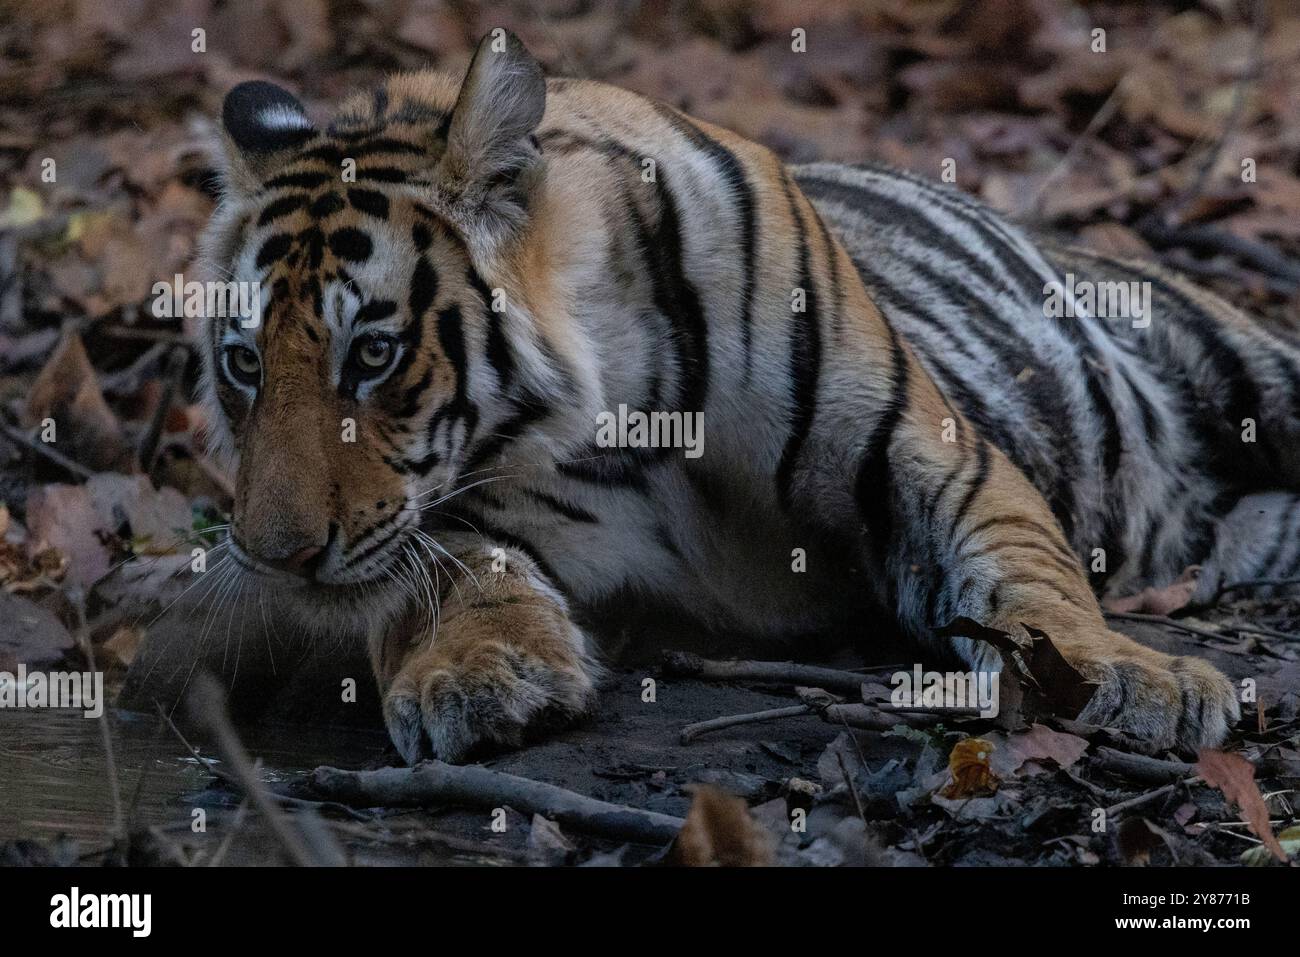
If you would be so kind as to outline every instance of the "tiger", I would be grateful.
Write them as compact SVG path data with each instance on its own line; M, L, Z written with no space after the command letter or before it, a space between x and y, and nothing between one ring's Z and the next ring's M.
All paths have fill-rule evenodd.
M201 238L200 259L213 278L251 283L264 294L256 322L213 316L199 330L211 443L233 469L232 560L310 632L365 641L390 739L403 761L463 761L482 750L517 747L593 712L607 666L601 630L644 612L777 644L885 618L924 654L997 673L1003 658L963 621L1018 637L1043 633L1094 691L1077 718L1182 753L1221 743L1241 714L1234 684L1202 657L1165 655L1109 628L1100 600L1170 583L1199 563L1198 593L1247 577L1287 578L1300 562L1300 343L1155 264L1089 251L1004 217L970 196L919 176L869 164L787 165L770 149L663 103L602 82L547 75L516 35L499 29L481 39L462 78L428 70L393 75L318 126L294 94L265 80L235 85L221 107L221 197ZM699 417L699 453L599 432L618 409ZM1141 283L1151 298L1146 321L1111 318L1068 291L1083 282ZM1050 315L1045 301L1064 288L1072 316Z

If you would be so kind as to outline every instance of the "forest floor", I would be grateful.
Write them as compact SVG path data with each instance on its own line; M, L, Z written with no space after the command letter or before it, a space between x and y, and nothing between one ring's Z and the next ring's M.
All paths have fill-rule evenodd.
M563 796L521 800L510 778L487 777L468 798L427 797L421 809L372 808L360 778L329 786L314 767L380 768L393 760L357 650L307 646L249 602L206 603L203 587L181 598L193 541L215 542L229 509L230 479L206 457L203 411L192 401L197 363L177 321L153 318L152 286L187 270L216 191L208 145L224 92L243 79L271 77L297 91L314 112L396 68L464 69L476 39L495 25L513 28L554 74L601 78L663 99L767 144L789 161L877 159L955 184L1002 210L1106 250L1162 259L1270 323L1300 323L1300 23L1288 3L1058 3L1051 0L826 0L797 4L763 0L649 1L621 7L571 0L506 3L237 0L69 2L27 6L0 26L0 671L100 667L116 703L106 747L100 724L64 712L0 710L0 861L252 862L343 854L358 862L1060 864L1268 863L1271 841L1295 859L1300 756L1300 602L1259 598L1247 587L1193 612L1172 593L1136 597L1115 627L1158 649L1205 655L1255 693L1221 758L1145 753L1139 743L1026 708L1003 720L886 715L878 705L899 650L868 626L856 638L874 656L833 655L829 689L793 672L759 681L680 675L655 658L616 670L595 717L522 750L484 756L484 767L689 823L672 847L630 839L650 818L605 819L599 806L579 806L559 827L529 812ZM220 677L228 699L186 711L179 691L203 671ZM774 709L786 716L708 731L682 744L682 729L701 721ZM259 764L251 792L225 718ZM337 701L342 679L358 680L356 703ZM53 418L58 442L41 442L43 421ZM750 647L753 660L790 656ZM801 30L811 53L791 52Z

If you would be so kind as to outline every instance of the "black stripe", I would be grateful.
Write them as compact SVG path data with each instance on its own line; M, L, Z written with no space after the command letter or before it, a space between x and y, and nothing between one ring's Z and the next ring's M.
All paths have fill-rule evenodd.
M369 236L364 232L353 227L343 227L329 234L328 243L330 250L337 258L352 262L364 262L369 259L373 251L373 244Z
M502 422L484 436L467 457L463 472L470 472L491 460L509 443L515 440L529 427L549 415L550 409L536 396L529 395L513 401L514 411Z
M296 211L306 205L308 198L307 194L292 194L278 198L267 205L262 211L257 221L257 226L261 227Z
M268 238L261 246L256 258L256 266L259 270L267 267L284 257L288 252L292 243L292 236L288 234L275 234Z
M330 191L321 195L311 204L310 213L314 218L321 219L338 212L344 208L344 202L337 192Z
M349 188L347 192L348 202L357 210L380 219L387 219L389 215L389 200L383 193L372 190L357 188Z
M709 384L709 360L707 323L697 290L686 276L683 259L684 252L677 205L661 168L655 184L659 205L659 221L644 239L643 246L647 255L655 306L672 324L677 347L680 379L676 399L678 408L684 412L703 411Z
M791 486L800 451L812 426L816 411L821 353L818 300L810 267L807 229L788 177L783 168L781 176L783 191L796 227L799 253L799 286L805 291L806 311L801 314L792 312L789 372L792 408L790 419L790 428L776 472L777 499L782 508L788 511L791 506Z
M533 501L557 513L570 521L587 524L599 524L599 519L592 513L578 506L563 501L547 493L531 489L521 489L522 493Z
M733 153L679 113L666 105L655 101L655 110L713 161L733 194L740 223L739 237L742 271L741 306L743 362L742 385L748 383L752 365L753 303L756 281L756 205L753 192L743 167ZM782 178L788 178L783 168Z
M866 526L877 560L883 562L893 542L893 495L889 448L908 401L909 372L906 353L894 327L883 318L889 335L891 360L891 389L889 398L867 440L856 476L854 493L859 514Z
M958 529L959 525L976 498L986 483L990 472L990 463L989 444L982 438L978 438L976 468L967 491L952 518L951 525L954 534Z
M509 388L515 374L515 363L512 351L504 332L502 314L492 308L493 293L471 264L468 274L469 283L479 296L484 311L487 317L486 358L497 376L500 388L504 391Z
M326 173L309 171L281 174L265 182L262 187L267 190L285 187L293 187L305 189L314 189L330 181L332 176Z
M372 167L356 170L357 181L368 180L380 182L401 183L406 181L407 173L403 170L391 167Z

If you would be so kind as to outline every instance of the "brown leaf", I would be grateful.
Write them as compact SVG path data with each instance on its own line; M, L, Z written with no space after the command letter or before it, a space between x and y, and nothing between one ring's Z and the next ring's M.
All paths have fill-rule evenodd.
M1238 806L1249 828L1278 859L1285 863L1288 857L1271 829L1267 806L1255 780L1255 767L1241 755L1203 748L1198 755L1197 772L1206 783L1219 789L1227 799Z
M997 790L999 782L991 767L990 760L995 746L989 741L981 738L966 738L955 745L949 757L949 771L953 780L940 791L941 796L951 800L989 795Z
M54 447L69 457L94 470L130 470L134 460L134 452L124 437L120 424L106 402L80 336L75 333L67 333L31 386L22 420L29 427L40 425L47 417L55 422Z
M727 794L712 785L693 785L694 799L684 824L667 855L668 862L680 866L765 866L772 863L773 855L771 843L766 831L754 821L744 800Z
M1197 587L1201 566L1189 566L1175 582L1160 588L1148 587L1135 595L1103 600L1102 604L1106 611L1125 613L1141 613L1165 616L1185 607L1190 601Z
M969 618L959 617L935 632L938 637L969 637L987 642L997 649L1003 661L1002 680L999 685L999 726L1014 730L1025 726L1041 716L1053 715L1069 719L1077 718L1097 690L1096 683L1088 681L1068 662L1045 633L1022 623L1029 638L1025 639L981 624Z
M1080 736L1054 730L1036 722L1026 731L1010 733L991 732L986 738L994 746L990 764L994 773L1006 779L1019 773L1039 773L1044 769L1039 762L1051 761L1061 768L1068 768L1078 761L1087 750L1088 742Z

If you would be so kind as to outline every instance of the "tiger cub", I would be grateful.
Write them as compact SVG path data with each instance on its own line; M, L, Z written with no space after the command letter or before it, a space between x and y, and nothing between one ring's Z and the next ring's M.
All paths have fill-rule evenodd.
M259 284L265 306L256 322L212 318L202 330L213 429L238 469L230 545L234 560L319 633L366 635L391 737L404 759L462 759L478 744L518 745L532 729L591 710L600 673L587 623L639 607L663 607L704 627L774 638L858 626L864 606L888 611L903 633L978 670L1001 664L986 643L935 634L960 617L1020 635L1039 628L1098 689L1080 717L1174 748L1217 744L1240 714L1232 683L1206 662L1154 652L1107 628L1097 598L1170 582L1189 564L1202 563L1205 589L1226 578L1287 576L1299 562L1300 351L1294 338L1266 331L1212 296L1157 269L1041 242L970 198L894 170L824 164L789 168L767 149L646 98L601 83L548 78L515 37L497 30L481 43L462 82L429 71L395 76L318 129L292 94L263 81L237 85L224 102L225 192L202 243L215 277ZM1105 318L1077 293L1081 282L1141 283L1151 298L1146 318ZM1047 315L1055 293L1070 314Z

